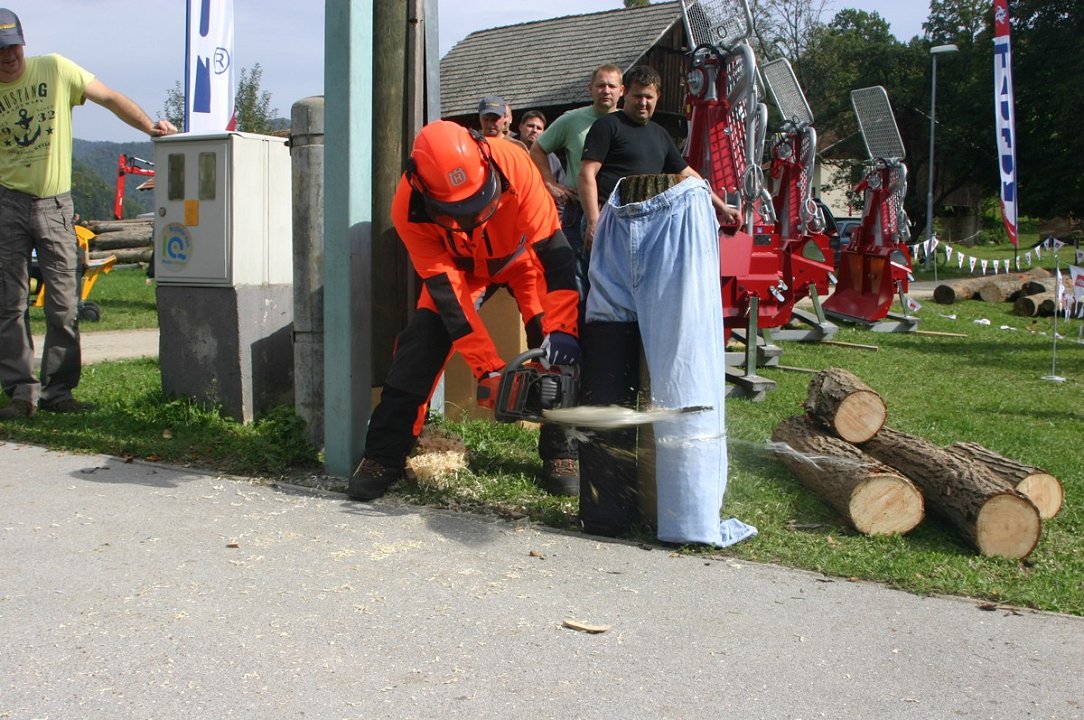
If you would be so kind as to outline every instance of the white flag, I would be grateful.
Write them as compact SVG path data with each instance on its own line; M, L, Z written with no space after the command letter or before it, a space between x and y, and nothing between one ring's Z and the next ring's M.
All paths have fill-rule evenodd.
M1059 266L1055 271L1056 293L1056 307L1059 312L1064 308L1065 298L1065 289L1060 268Z
M187 0L187 20L185 118L185 132L212 133L234 130L236 126L235 113L234 33L233 0Z
M1078 302L1084 302L1084 267L1076 266L1070 266L1070 274L1072 282L1074 298Z

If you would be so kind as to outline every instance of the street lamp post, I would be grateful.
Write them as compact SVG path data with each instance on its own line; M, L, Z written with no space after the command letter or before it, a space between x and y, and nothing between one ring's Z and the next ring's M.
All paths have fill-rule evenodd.
M928 165L929 170L928 183L927 210L927 250L925 260L925 269L929 270L931 263L931 255L935 253L932 243L934 235L933 203L935 130L936 120L936 92L937 58L938 54L957 52L958 48L954 43L935 46L930 48L932 63L931 105L930 118L930 139ZM936 261L934 264L934 279L937 279Z

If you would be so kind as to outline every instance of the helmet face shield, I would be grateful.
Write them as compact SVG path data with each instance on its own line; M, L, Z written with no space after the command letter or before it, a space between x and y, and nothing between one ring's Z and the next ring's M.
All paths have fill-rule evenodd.
M481 186L475 193L459 201L451 202L443 202L429 196L424 196L427 213L436 224L453 231L470 231L489 220L496 211L500 203L500 181L491 163L487 161L486 177Z

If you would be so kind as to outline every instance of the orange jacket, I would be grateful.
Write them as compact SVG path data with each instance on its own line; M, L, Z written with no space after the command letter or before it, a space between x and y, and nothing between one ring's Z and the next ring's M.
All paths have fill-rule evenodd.
M543 311L542 329L546 333L557 331L577 335L578 292L575 285L575 256L564 236L554 204L533 161L521 148L501 139L487 138L494 162L503 177L500 206L487 222L468 233L450 231L432 222L426 214L422 197L413 189L405 176L401 179L392 204L392 221L424 285L417 307L438 312L452 340L453 348L464 357L476 378L502 368L506 362L501 359L477 311L476 302L484 290L491 285L508 284L519 305L525 321Z

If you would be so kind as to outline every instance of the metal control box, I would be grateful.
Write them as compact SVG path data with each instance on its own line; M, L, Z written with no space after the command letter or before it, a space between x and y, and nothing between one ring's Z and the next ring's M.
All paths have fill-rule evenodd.
M215 134L176 134L155 139L156 176L155 181L155 279L161 285L224 287L290 284L292 277L291 161L286 138L237 132Z

